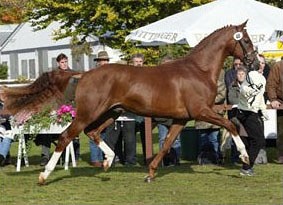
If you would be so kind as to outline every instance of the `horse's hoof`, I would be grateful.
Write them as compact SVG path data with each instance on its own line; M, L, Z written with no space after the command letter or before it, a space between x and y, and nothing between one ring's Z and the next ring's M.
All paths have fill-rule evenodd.
M104 159L103 164L104 171L107 171L109 168L109 164L107 160L105 160Z
M242 161L243 162L247 164L250 164L249 156L242 156L240 157Z
M147 175L144 179L144 182L149 183L151 183L154 179L152 177L148 176Z
M38 179L38 184L41 185L45 185L45 183L46 181L44 177L44 173L42 172L41 171Z

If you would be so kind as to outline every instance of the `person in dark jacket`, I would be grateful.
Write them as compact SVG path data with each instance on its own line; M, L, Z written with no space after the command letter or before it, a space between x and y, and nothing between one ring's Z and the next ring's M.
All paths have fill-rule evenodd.
M278 163L283 164L283 112L282 108L283 98L283 60L281 60L273 65L273 66L270 70L269 76L268 76L266 88L271 107L274 109L277 109L277 129L278 127L277 139L278 161Z

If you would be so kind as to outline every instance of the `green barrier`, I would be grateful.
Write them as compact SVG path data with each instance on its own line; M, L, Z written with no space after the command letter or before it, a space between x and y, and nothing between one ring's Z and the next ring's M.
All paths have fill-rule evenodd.
M199 151L199 131L193 127L186 127L188 128L184 128L180 135L181 145L181 155L182 159L190 161L196 161Z

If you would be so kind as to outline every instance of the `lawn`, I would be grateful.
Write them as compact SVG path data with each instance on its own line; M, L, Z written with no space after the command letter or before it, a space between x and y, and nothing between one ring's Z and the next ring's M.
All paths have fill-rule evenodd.
M134 167L126 167L119 165L111 168L106 172L99 168L94 168L88 165L89 157L89 153L88 140L85 136L81 136L81 159L77 167L65 171L62 166L57 166L55 170L49 177L45 186L37 186L37 180L39 173L43 168L39 166L40 158L40 147L32 146L29 156L30 167L22 167L20 172L16 172L15 165L10 165L0 169L0 175L1 191L0 204L68 204L131 205L138 204L136 205L197 204L283 204L283 191L282 180L283 166L276 163L275 148L267 148L269 164L265 165L255 165L256 176L252 177L241 177L239 174L240 165L231 165L227 162L224 166L216 166L210 165L202 166L198 165L193 161L182 160L180 166L174 167L160 167L157 172L157 176L154 182L150 183L146 183L142 180L147 173L147 168L139 164ZM16 141L12 146L13 161L16 162L17 145ZM140 163L142 161L141 152L141 146L138 142L137 156ZM156 153L157 147L156 136L154 138L154 152Z

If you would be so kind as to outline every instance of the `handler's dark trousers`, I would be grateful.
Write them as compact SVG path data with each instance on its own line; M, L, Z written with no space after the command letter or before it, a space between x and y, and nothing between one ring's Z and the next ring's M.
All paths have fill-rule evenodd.
M265 147L265 142L264 131L263 122L258 113L256 113L249 111L239 110L237 117L244 127L248 135L248 137L241 137L242 140L247 150L248 156L249 154L250 165L243 163L243 167L242 168L246 170L252 168L254 164L256 158L261 148Z
M104 140L109 145L111 149L115 151L115 153L119 158L121 162L130 165L135 165L136 163L136 144L135 125L135 121L115 121L115 122L111 124L108 128L106 136ZM122 138L124 142L122 146L118 144L117 145L120 136L122 136ZM124 150L123 152L123 148L124 146Z

